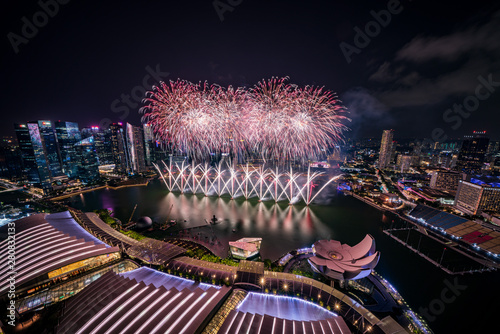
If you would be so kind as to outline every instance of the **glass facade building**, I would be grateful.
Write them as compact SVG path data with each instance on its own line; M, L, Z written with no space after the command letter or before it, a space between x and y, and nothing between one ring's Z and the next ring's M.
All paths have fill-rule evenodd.
M84 183L90 183L99 179L99 171L98 169L99 163L94 144L94 137L92 136L87 138L86 138L75 144L76 157L78 160L77 175L80 180Z
M133 173L143 172L146 168L145 163L144 136L143 138L142 128L134 126L129 123L128 122L126 128L127 144L129 153L130 163L131 169Z
M28 123L26 124L15 124L15 129L23 161L24 168L23 172L27 177L29 183L35 186L42 188L45 193L51 190L51 181L49 169L42 139L37 123Z
M78 170L79 162L76 155L76 150L74 146L77 142L81 141L81 136L78 124L74 122L57 121L55 124L56 135L60 149L62 165L62 170L68 177L72 178L76 178Z
M61 165L61 161L58 144L54 130L51 121L47 120L40 120L36 123L38 126L39 130L42 140L44 148L48 166L51 177L57 177L63 175Z

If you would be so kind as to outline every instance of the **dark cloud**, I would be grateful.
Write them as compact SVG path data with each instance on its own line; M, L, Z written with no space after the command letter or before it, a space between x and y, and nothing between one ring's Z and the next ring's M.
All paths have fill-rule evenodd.
M402 77L396 81L400 85L395 85L394 88L377 93L376 96L387 105L391 107L407 107L433 105L439 103L452 96L454 96L473 93L478 83L477 77L481 75L485 76L492 72L491 64L485 62L481 60L471 60L456 70L441 74L435 77L422 77L417 72L413 72L407 75Z
M405 69L401 66L393 70L390 63L388 62L384 62L378 69L378 70L369 77L369 80L371 80L383 83L391 82L395 80L400 77L401 72Z
M468 53L475 53L487 51L498 53L498 43L500 39L500 12L496 12L488 23L478 26L474 26L464 30L454 32L446 36L434 37L426 37L420 36L415 38L398 51L396 57L397 60L406 60L419 63L437 59L447 61L453 61L458 59Z
M391 124L393 120L388 111L387 107L371 94L369 90L363 87L354 87L340 96L344 104L348 109L349 113L348 117L353 121L348 125L351 129L354 136L361 129L370 127L372 128L383 127Z
M390 84L378 90L376 94L377 98L389 107L410 107L435 105L449 98L472 94L478 83L478 77L493 74L493 78L500 78L500 50L498 46L500 39L500 19L497 11L486 23L438 37L416 37L397 52L392 62L385 61L370 77L371 81Z

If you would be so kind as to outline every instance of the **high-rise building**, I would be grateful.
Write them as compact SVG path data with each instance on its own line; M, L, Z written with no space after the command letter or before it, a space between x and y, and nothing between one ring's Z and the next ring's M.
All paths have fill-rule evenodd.
M380 150L378 166L381 169L385 169L390 164L393 151L393 140L394 130L390 129L392 130L384 130L383 132Z
M99 162L99 165L104 165L111 164L115 163L113 155L112 147L111 142L111 131L108 129L102 129L97 126L92 126L89 128L83 128L81 132L82 132L82 140L91 136L93 137L94 145Z
M131 169L133 173L142 172L146 170L145 160L144 139L141 127L134 126L129 123L126 124L126 129L127 145L128 149Z
M94 144L94 139L92 135L78 142L74 145L78 161L77 174L78 178L84 183L90 183L99 179L99 172L98 168L99 164Z
M44 149L50 174L52 178L62 176L61 158L55 132L51 121L47 120L40 120L36 122L28 122L28 124L35 124L39 127L39 132L41 136Z
M461 172L465 172L468 174L475 174L480 173L485 160L485 155L488 148L489 140L488 136L487 138L484 132L474 131L473 136L465 136L458 157L456 168Z
M462 178L462 174L457 172L449 171L443 171L434 171L431 176L430 187L434 189L450 191L456 191L458 187L459 182Z
M29 183L35 186L42 188L45 193L49 192L52 188L49 168L43 142L39 129L38 124L31 122L33 123L21 124L15 124L15 130L20 149L24 167L23 172L27 177Z
M151 166L153 161L154 156L154 148L155 150L154 144L155 142L151 125L148 123L144 123L143 126L144 138L145 158L146 164L147 166Z
M62 165L62 170L68 177L73 178L77 177L78 169L80 162L76 154L75 144L81 141L81 134L77 123L73 122L57 121L56 120L55 125L56 134L60 150Z
M409 155L400 155L402 154L398 155L397 161L398 171L402 173L405 173L409 171L411 165L413 160L413 156Z
M472 178L471 181L460 180L459 183L457 193L455 199L455 207L464 212L475 215L485 211L490 212L500 212L500 183L486 183Z
M116 171L122 173L129 173L129 162L126 142L126 138L123 127L121 123L113 123L109 125L110 137L110 143L114 162Z

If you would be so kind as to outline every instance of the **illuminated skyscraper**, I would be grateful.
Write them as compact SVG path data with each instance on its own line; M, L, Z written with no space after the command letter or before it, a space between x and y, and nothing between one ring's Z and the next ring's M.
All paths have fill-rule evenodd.
M154 149L155 140L154 140L152 127L148 123L143 124L144 139L145 157L145 161L147 166L151 166L153 161Z
M99 164L94 144L94 137L90 136L76 143L75 146L76 156L78 160L77 177L84 183L90 183L99 179L99 173L98 168Z
M93 140L97 156L99 161L99 165L104 165L111 164L115 163L113 153L111 142L111 131L108 129L102 129L97 126L92 126L89 128L82 128L82 139L92 136L95 138Z
M390 129L392 130L384 130L383 132L380 150L378 166L381 169L385 169L389 165L391 161L393 140L394 130Z
M128 154L130 161L130 165L133 173L142 172L146 170L145 162L144 149L144 140L142 131L141 127L134 126L128 123L127 122L126 129L127 145L129 154Z
M110 143L114 162L116 171L123 173L129 173L129 166L127 149L124 130L121 123L112 123L109 128L110 134Z
M37 123L28 123L26 124L15 124L15 129L23 161L24 169L23 173L27 175L28 182L33 185L42 188L46 193L52 189L49 169L40 131Z
M74 146L77 142L81 141L81 134L77 123L71 122L60 121L56 121L55 126L56 134L59 146L62 164L62 170L68 177L73 178L77 177L78 167L80 162L76 155L76 150Z
M48 120L40 120L36 122L28 122L28 124L35 124L38 126L48 165L50 174L52 178L55 177L62 176L61 158L55 132L52 126L52 122Z
M472 136L465 136L461 148L458 158L457 163L457 167L458 171L463 172L470 174L475 174L480 173L485 160L486 151L488 150L489 139L486 135L485 131L481 132L475 130Z

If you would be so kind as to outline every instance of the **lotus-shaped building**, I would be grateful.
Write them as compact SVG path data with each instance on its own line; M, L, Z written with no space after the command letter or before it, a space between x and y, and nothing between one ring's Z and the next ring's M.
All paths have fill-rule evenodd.
M346 244L342 244L338 241L334 240L319 240L313 246L313 250L314 256L310 257L308 261L311 265L314 271L320 273L329 278L337 280L356 280L368 276L379 261L380 253L375 251L375 240L371 235L367 235L360 243L352 247Z

